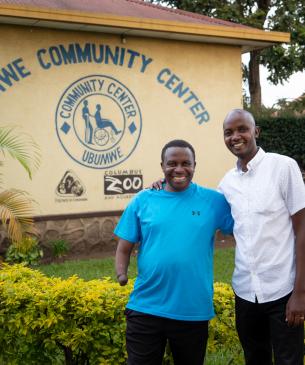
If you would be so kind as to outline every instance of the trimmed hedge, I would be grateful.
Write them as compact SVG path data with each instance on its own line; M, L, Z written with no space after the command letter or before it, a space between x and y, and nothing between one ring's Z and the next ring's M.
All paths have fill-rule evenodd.
M295 159L298 163L301 169L305 170L305 118L301 117L287 116L282 117L256 117L256 123L261 129L261 133L257 143L267 152L275 152L289 156Z
M66 280L55 278L49 278L38 271L19 265L9 266L4 264L0 272L0 363L21 365L34 364L85 364L116 365L126 363L125 338L125 324L124 309L133 284L133 280L125 287L121 287L107 278L100 280L85 281L74 276ZM215 283L215 308L218 316L211 321L208 351L212 351L239 348L234 322L234 296L229 284ZM172 363L170 356L167 352L164 361L164 365Z
M125 326L123 311L131 286L121 288L107 279L86 282L74 276L66 280L62 280L58 278L48 278L39 272L20 265L10 266L5 265L0 272L0 355L4 364L89 364L123 364L126 358L124 339Z

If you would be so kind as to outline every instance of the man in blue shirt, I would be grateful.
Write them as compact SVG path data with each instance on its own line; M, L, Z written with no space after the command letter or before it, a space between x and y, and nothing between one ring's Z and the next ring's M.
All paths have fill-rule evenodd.
M195 166L195 151L189 143L182 140L174 140L165 145L161 154L161 165L166 182L163 190L145 190L136 195L127 207L115 231L119 239L116 255L116 272L120 285L126 285L128 280L127 273L130 255L135 243L139 242L138 265L138 275L126 309L127 326L126 339L128 358L128 365L161 365L167 339L176 365L203 365L208 333L208 321L214 316L213 301L213 245L215 232L219 229L224 233L232 233L233 223L229 206L222 194L210 189L204 188L192 182Z

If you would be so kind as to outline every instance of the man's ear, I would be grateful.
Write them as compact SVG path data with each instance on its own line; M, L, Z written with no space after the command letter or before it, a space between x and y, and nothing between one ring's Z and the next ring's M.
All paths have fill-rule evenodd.
M260 134L260 128L261 127L257 126L255 128L255 138L258 138Z

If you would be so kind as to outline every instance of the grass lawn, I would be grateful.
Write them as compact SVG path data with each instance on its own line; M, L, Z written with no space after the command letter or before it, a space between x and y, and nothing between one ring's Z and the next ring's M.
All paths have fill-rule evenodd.
M103 259L96 259L73 261L68 261L58 264L41 265L37 268L48 276L53 276L60 277L64 279L76 274L77 275L85 280L95 279L105 277L112 277L115 281L114 261L114 257L111 257ZM234 248L215 249L214 272L214 280L223 282L230 283L233 271L234 259ZM129 277L132 278L136 276L136 258L132 256L129 268Z

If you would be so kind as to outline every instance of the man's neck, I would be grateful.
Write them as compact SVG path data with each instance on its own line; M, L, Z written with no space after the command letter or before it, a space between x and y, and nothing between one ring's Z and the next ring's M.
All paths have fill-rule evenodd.
M247 160L238 159L238 165L241 170L241 171L246 172L248 171L248 169L247 165L249 161L248 160L246 161Z
M248 156L244 158L239 158L238 161L238 165L240 169L244 172L246 172L248 171L248 167L247 166L250 161L255 157L259 149L259 147L257 147L256 151L250 156Z
M186 191L189 188L190 184L184 189L180 190L177 190L173 188L167 183L165 183L164 190L169 192L173 192L177 193Z

